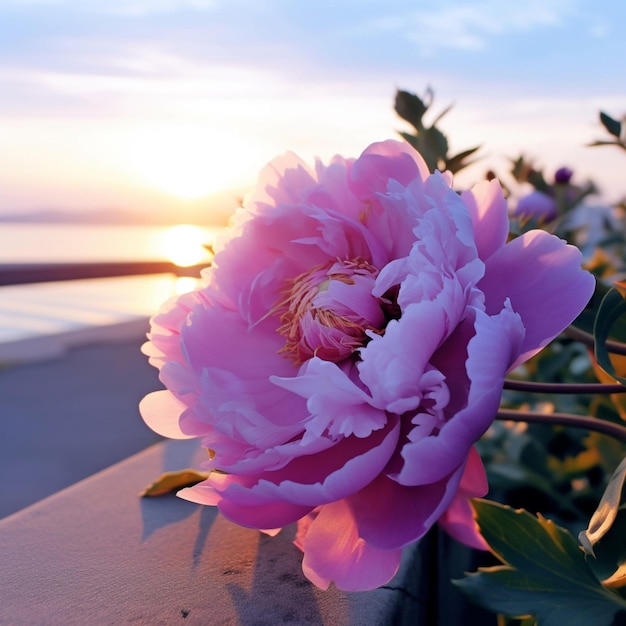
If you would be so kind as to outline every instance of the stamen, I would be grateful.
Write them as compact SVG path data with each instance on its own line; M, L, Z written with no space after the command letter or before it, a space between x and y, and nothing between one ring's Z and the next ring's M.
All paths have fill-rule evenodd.
M285 345L280 351L293 360L297 366L314 356L337 362L347 358L367 342L366 331L380 332L380 326L385 317L380 308L381 301L370 294L378 271L365 259L358 257L350 260L337 259L316 267L288 281L279 299L269 313L280 317L278 332L286 337ZM371 297L376 311L375 320L368 320L355 313L345 315L346 303L340 302L342 314L335 311L326 301L324 306L316 306L315 298L329 291L333 280L357 289L366 289L366 297Z

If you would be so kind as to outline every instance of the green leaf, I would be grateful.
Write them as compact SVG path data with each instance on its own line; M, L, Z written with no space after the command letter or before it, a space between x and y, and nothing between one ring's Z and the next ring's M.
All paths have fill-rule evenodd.
M428 157L424 157L430 167L431 173L436 169L445 169L446 157L448 150L448 142L446 136L435 126L423 129L418 138L422 140L422 151L427 151Z
M587 554L591 556L589 563L598 577L606 584L615 587L624 587L626 583L626 512L623 505L624 497L624 485L626 478L626 457L619 465L613 474L606 488L598 507L591 518L587 529L579 534L579 540Z
M602 300L598 308L594 324L595 357L598 364L604 371L616 380L626 384L626 378L620 377L616 372L610 358L606 343L609 338L613 327L626 312L626 301L618 289L612 288L606 294Z
M621 133L621 123L614 119L604 112L600 112L600 120L603 125L609 133L619 138Z
M159 496L176 491L183 488L192 486L207 479L209 474L190 469L181 470L163 473L157 480L143 490L140 494L141 497L152 497Z
M511 160L512 166L511 173L517 182L526 182L527 172L530 166L526 161L523 155L520 155L517 159Z
M590 521L587 529L579 534L579 540L587 553L593 555L594 553L593 547L610 529L617 516L618 510L621 503L623 486L626 478L626 457L620 464L613 474L607 486L597 509L594 513Z
M527 181L536 188L535 189L544 193L549 194L550 190L550 187L544 177L543 173L539 171L532 169L527 176Z
M602 280L596 280L596 283L593 296L585 308L572 324L572 326L588 333L593 333L593 330L599 306L606 294L610 291L611 287L607 286ZM604 271L604 266L602 266L600 272ZM619 338L619 333L613 334ZM622 336L626 340L626 333ZM619 325L615 325L617 330ZM624 326L626 330L626 324Z
M476 146L476 147L463 151L451 157L446 159L446 169L453 173L455 173L474 162L475 161L466 162L466 159L473 154L478 150L479 150L480 146Z
M623 598L626 591L626 516L624 509L620 508L617 516L608 532L594 544L595 558L588 555L587 562L603 585L617 591Z
M541 517L536 517L527 512L485 500L473 500L481 533L495 554L503 561L504 565L481 569L454 583L474 601L487 609L510 616L535 615L540 626L589 626L610 626L617 612L626 609L626 601L612 591L605 589L594 575L576 541L568 531Z
M395 110L398 115L412 125L420 132L423 128L422 119L429 106L423 102L417 95L403 90L396 91L395 106Z

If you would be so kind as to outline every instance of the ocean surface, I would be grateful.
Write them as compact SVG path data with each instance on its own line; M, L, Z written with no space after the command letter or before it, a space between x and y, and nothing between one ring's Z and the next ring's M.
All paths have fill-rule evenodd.
M45 352L45 338L80 333L88 337L90 331L144 320L156 312L162 303L173 295L194 288L194 279L175 277L169 274L69 281L28 285L4 286L0 292L0 362L11 346L26 345L29 353L37 351L37 341ZM162 226L0 223L0 264L17 263L47 263L158 260L169 260L180 265L191 265L210 261L210 254L204 246L212 243L219 228L203 228L195 226Z

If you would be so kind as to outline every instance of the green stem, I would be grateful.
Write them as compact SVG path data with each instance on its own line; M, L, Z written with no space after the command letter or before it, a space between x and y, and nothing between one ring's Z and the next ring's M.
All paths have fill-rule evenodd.
M584 384L578 383L549 383L504 379L504 389L516 391L541 393L560 394L611 394L626 393L626 385L618 384L588 383Z
M520 422L553 424L573 427L582 428L611 436L626 444L626 427L610 422L588 416L583 416L564 413L541 413L517 410L505 409L500 409L497 414L496 419L504 421L513 421Z
M593 335L573 326L569 326L564 332L565 335L593 348L595 344ZM608 351L610 353L621 355L626 355L626 344L612 340L607 340L605 344Z

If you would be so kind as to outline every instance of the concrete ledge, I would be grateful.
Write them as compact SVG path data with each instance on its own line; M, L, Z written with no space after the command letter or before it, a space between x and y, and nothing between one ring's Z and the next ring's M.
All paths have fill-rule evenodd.
M168 441L157 445L5 519L0 522L0 624L16 626L136 624L225 625L327 624L333 625L433 624L426 615L425 602L412 593L418 577L430 579L419 562L425 563L421 545L407 550L401 570L388 586L368 593L344 593L333 587L324 593L309 583L301 573L301 553L291 544L295 530L289 527L274 538L230 524L212 508L195 505L172 496L150 499L138 498L138 493L162 472L195 465L200 451L194 441Z

